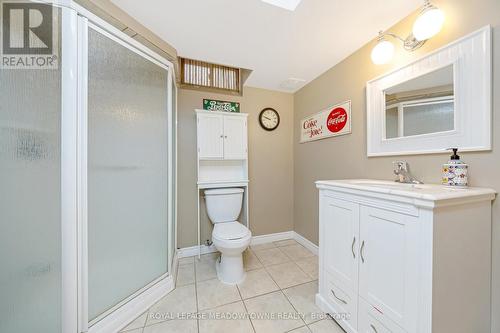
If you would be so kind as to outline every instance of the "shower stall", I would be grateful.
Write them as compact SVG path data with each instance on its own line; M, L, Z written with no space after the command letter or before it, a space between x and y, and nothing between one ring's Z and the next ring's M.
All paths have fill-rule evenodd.
M10 23L2 22L3 30L9 23L11 36L16 28L12 23L25 9L27 17L38 10L43 19L50 18L51 54L56 63L35 67L11 67L3 65L0 70L0 296L0 332L64 332L112 332L122 328L126 321L141 313L173 288L172 270L176 245L176 91L174 66L169 61L92 13L70 1L53 4L23 1L24 7L8 7L1 0L3 18L9 17ZM10 37L10 43L16 45L15 35Z

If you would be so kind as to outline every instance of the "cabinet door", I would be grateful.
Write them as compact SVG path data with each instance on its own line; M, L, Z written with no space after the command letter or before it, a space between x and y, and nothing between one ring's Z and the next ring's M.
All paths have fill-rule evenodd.
M247 119L243 117L235 116L224 116L224 159L247 159Z
M224 121L223 116L212 114L197 114L197 120L198 150L200 159L223 159L224 153Z
M320 249L321 268L320 287L320 294L336 314L345 313L347 317L338 321L346 332L357 332L358 282L359 214L359 205L351 202L335 199L324 195L321 202Z
M326 237L324 246L325 250L324 257L325 268L341 286L353 291L358 289L358 250L359 242L358 238L359 230L359 205L354 203L327 197L325 197L324 218L324 233Z
M360 296L381 314L409 332L415 332L418 309L418 246L418 220L414 217L370 207L361 207L360 226L361 245L360 250L360 280L359 288Z

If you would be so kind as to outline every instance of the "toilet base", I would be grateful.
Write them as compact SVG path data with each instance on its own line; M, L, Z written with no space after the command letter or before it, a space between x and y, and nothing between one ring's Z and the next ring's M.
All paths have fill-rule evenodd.
M242 254L241 253L238 255L225 255L221 254L221 258L216 263L216 268L218 279L222 282L226 284L235 285L243 282L246 276L246 272L244 271Z

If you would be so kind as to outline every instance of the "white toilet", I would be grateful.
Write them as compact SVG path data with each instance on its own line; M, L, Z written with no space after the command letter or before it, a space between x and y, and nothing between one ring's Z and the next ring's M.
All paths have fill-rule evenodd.
M236 284L242 282L245 277L242 254L245 249L249 246L251 238L251 233L248 228L236 220L240 214L241 210L244 190L240 188L225 188L221 189L213 189L204 191L208 215L214 226L212 237L213 244L221 254L221 259L216 264L217 274L220 281L229 284Z

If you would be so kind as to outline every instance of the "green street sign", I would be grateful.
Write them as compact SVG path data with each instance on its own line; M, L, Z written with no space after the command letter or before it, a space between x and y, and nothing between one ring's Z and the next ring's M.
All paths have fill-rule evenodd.
M234 112L239 113L240 111L240 103L235 102L221 101L217 100L203 99L203 109L206 110L213 111Z

